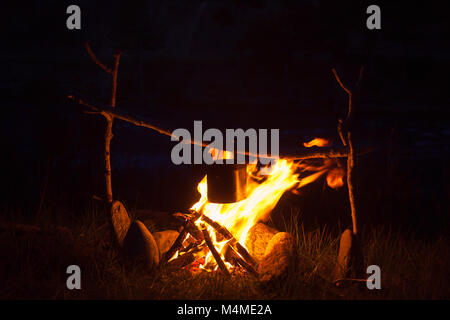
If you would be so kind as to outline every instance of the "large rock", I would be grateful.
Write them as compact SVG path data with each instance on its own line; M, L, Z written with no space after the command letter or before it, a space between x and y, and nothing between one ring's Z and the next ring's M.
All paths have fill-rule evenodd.
M174 230L165 230L167 231L155 232L153 235L159 249L160 254L162 255L168 251L171 247L177 238L179 234L180 233Z
M346 278L350 270L350 264L352 256L353 233L350 229L346 229L342 234L340 239L340 243L338 256L334 271L334 280L338 282L335 284L339 286L340 282L338 280Z
M156 211L144 209L139 209L131 211L133 216L142 221L147 225L147 222L149 222L150 226L149 230L151 231L156 229L161 230L167 230L171 229L176 230L180 223L178 219L174 217L172 213L160 211Z
M362 278L366 276L363 255L360 241L358 237L353 234L352 230L346 229L341 235L339 251L337 260L334 271L334 281L337 287L342 286L349 282L344 279L349 278Z
M269 242L278 231L262 223L258 223L252 227L249 231L245 242L245 246L248 250L251 255L258 261L259 261L263 258L265 254L266 248Z
M114 232L115 239L116 239L119 246L123 246L123 241L127 233L131 223L128 213L125 207L121 202L116 200L112 203L111 210L111 221Z
M150 270L154 269L155 267L159 265L160 257L159 249L153 236L141 221L137 220L132 222L123 242L123 249L125 255L136 263L142 263Z
M258 271L261 281L268 281L277 278L285 273L291 261L293 255L293 251L295 243L294 239L289 233L285 232L280 232L273 236L267 245L264 257L261 260L259 264Z

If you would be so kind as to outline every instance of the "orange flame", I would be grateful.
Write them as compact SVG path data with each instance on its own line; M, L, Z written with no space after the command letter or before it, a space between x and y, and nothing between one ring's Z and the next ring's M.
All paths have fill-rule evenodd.
M303 146L306 147L311 147L315 146L320 147L327 147L332 145L331 141L323 138L316 138L308 142L303 143Z
M246 192L247 198L238 202L222 204L209 202L207 195L207 179L206 174L196 188L201 196L198 202L193 205L191 209L208 217L228 229L239 243L245 247L245 241L250 228L258 222L266 220L284 193L289 190L298 194L300 188L315 181L321 176L326 174L326 182L332 188L337 188L343 185L344 171L336 160L326 159L319 165L315 165L303 162L297 163L293 161L279 158L272 167L271 173L267 176L261 175L255 163L247 165L248 182ZM224 261L224 256L228 240L217 239L215 230L211 226L206 225L207 230L216 249ZM211 266L215 269L219 268L210 251L205 255L203 250L200 254L203 259L198 259L200 269L206 269L206 266ZM226 159L233 156L231 152L212 149L211 154L214 159ZM317 138L303 145L307 147L314 146L326 146L331 145L330 141L322 138ZM194 223L200 228L204 227L201 218ZM227 268L232 269L232 265L226 262Z
M255 165L247 165L247 171L249 176L253 176L258 179L249 179L247 186L247 198L235 203L220 204L207 202L207 180L205 176L198 185L198 190L201 195L200 200L191 207L191 209L200 212L228 229L240 244L245 246L245 242L249 229L260 220L264 221L278 202L281 197L287 190L295 188L298 189L314 181L328 170L326 167L319 168L320 170L302 178L299 173L294 173L300 168L303 172L312 168L299 166L292 161L283 159L279 159L275 164L270 175L264 178L260 176ZM218 242L216 238L216 234L211 226L207 226L209 232L212 240L218 252L223 256L226 246L227 240ZM209 263L216 265L212 254L208 253L205 260L205 265ZM195 223L200 227L201 222L199 220Z
M233 152L225 150L221 150L214 148L210 148L209 152L214 161L222 159L223 160L229 159L233 159L234 157L234 156Z
M334 168L329 171L326 178L328 186L334 189L336 189L344 185L343 178L344 174L344 170L343 169L338 167L339 168Z

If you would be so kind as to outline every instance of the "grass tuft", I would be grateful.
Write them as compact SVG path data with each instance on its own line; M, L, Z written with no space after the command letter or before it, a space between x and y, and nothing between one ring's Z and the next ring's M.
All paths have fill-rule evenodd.
M309 230L304 229L298 209L291 209L279 228L292 234L295 240L294 254L286 274L280 279L263 284L250 275L236 274L226 277L217 272L192 274L185 269L170 273L165 270L150 273L124 260L111 243L111 236L102 211L90 206L82 216L71 223L73 238L55 234L18 232L11 229L0 229L0 262L1 299L446 299L450 298L449 284L450 256L448 239L442 237L431 240L414 239L413 234L386 227L362 230L365 265L377 264L381 268L382 290L373 290L357 287L338 289L332 285L332 274L337 255L341 230L335 230L326 226ZM82 290L67 290L66 285L66 267L72 264L79 265L82 271ZM152 231L157 229L151 220L148 225Z

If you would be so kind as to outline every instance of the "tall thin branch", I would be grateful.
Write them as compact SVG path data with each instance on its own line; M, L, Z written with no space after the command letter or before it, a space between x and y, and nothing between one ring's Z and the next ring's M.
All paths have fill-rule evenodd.
M349 147L349 154L347 158L347 182L351 211L353 230L353 234L357 236L358 232L357 207L355 196L354 177L354 165L355 159L353 142L352 141L351 133L350 130L347 134L347 139Z
M351 132L349 128L349 123L351 122L353 114L353 100L352 102L353 93L350 89L343 84L339 76L333 67L332 71L337 81L341 87L348 95L348 110L346 119L344 121L339 118L338 127L338 132L344 146L348 145L347 168L347 184L349 196L351 211L353 234L356 236L358 234L359 226L358 228L357 209L357 203L355 195L354 179L354 175L355 155ZM359 85L361 80L364 69L365 68L361 67L358 80L356 84ZM344 134L344 130L346 131L346 135Z
M110 151L110 147L111 141L113 137L112 129L113 125L114 117L107 115L105 118L107 122L105 132L105 151L104 155L105 161L105 178L106 190L107 202L112 203L113 199L111 177L112 173L111 172ZM110 103L112 108L114 108L116 104L117 88L117 77L120 58L120 52L115 54L114 55L114 68L112 72L112 84Z
M114 107L116 106L117 86L117 82L118 70L121 53L120 51L114 54L114 68L112 72L112 83L111 102L111 106Z
M112 129L113 125L114 117L106 113L102 113L106 120L105 137L104 152L105 174L105 188L106 198L107 202L111 204L113 201L111 175L110 148L111 141L113 137ZM116 105L117 89L117 80L118 70L121 52L114 53L113 69L109 68L99 60L93 52L88 43L86 41L85 45L87 51L91 58L94 62L96 64L106 72L112 76L110 104L113 109Z
M332 71L337 81L341 87L348 95L349 100L348 101L348 111L346 119L347 122L349 120L352 114L352 95L353 95L352 91L345 86L342 82L335 69L333 67Z
M360 69L359 76L355 86L356 88L359 87L359 86L361 82L364 71L364 66L361 66Z
M113 70L109 68L100 61L93 52L88 42L86 42L85 45L87 51L91 58L94 62L96 64L102 69L106 72L110 74L113 74Z

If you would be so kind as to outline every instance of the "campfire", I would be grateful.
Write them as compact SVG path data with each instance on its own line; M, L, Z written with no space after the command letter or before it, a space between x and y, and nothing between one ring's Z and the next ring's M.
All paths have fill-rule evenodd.
M280 273L285 268L287 257L295 244L293 236L285 232L278 232L261 223L267 220L283 194L288 191L299 193L301 188L325 175L329 187L338 188L344 185L343 177L346 176L352 222L352 228L346 230L342 234L338 258L335 271L335 283L347 279L349 267L353 268L353 274L361 275L362 254L359 250L359 229L357 217L357 204L354 185L354 168L356 156L369 151L356 152L352 137L353 101L353 90L358 88L364 70L361 66L359 77L352 89L344 85L333 67L332 72L338 84L348 94L348 109L346 119L338 119L337 130L343 146L333 147L330 139L318 138L303 143L303 150L295 154L276 156L267 176L268 166L258 166L257 161L239 165L215 164L209 167L218 166L228 178L222 181L209 171L197 186L200 198L189 210L173 215L182 220L182 227L177 235L165 250L157 246L156 241L141 221L131 221L121 201L113 200L111 180L110 147L113 121L117 119L150 129L179 141L179 137L170 130L160 128L144 120L115 109L117 89L117 80L120 52L115 53L113 67L111 68L100 62L86 42L86 48L93 61L102 69L112 76L111 101L109 105L93 104L72 95L67 97L91 110L87 113L103 115L106 119L104 159L105 163L105 179L106 193L104 201L109 205L110 217L116 241L120 249L134 257L138 255L145 256L149 267L162 266L178 269L188 267L192 270L214 271L219 270L226 275L242 270L264 280ZM213 159L234 157L234 152L214 149L209 150ZM250 241L255 230L264 230L262 249ZM210 147L198 140L183 139L183 143L192 144L203 147ZM267 278L268 267L273 268ZM340 158L346 158L346 167Z
M330 187L342 186L343 171L339 171L333 161L325 161L321 166L315 166L283 159L279 159L268 176L262 176L256 164L250 164L246 166L247 175L246 198L240 201L232 203L213 203L208 200L208 179L207 174L199 183L197 189L201 196L199 200L190 208L189 213L176 213L177 217L184 219L183 229L174 244L164 257L169 263L176 264L176 260L183 261L182 264L191 264L198 265L200 269L211 271L219 269L226 275L238 268L254 275L258 275L257 268L258 261L251 255L246 247L248 231L260 221L266 221L283 194L290 190L298 192L299 189L316 180L323 175L327 175L327 181ZM308 145L317 145L314 138Z

